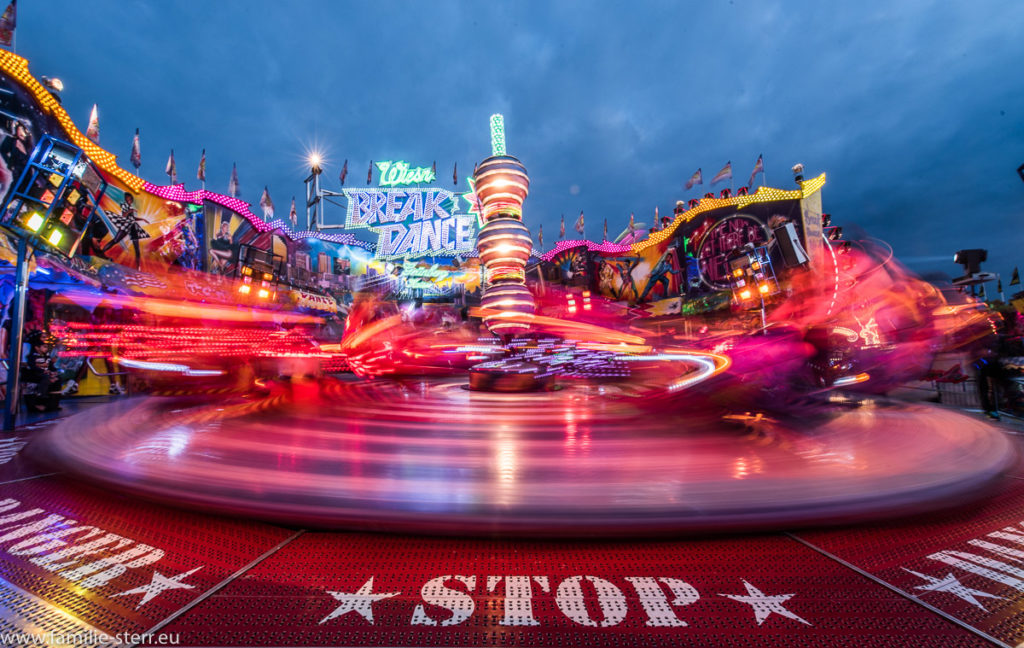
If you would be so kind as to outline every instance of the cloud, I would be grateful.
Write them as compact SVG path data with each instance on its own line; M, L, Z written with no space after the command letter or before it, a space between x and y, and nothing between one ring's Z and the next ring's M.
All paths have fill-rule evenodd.
M523 159L533 178L525 216L529 226L557 232L559 214L583 211L614 229L633 213L648 220L656 204L664 212L685 195L681 184L699 166L709 175L731 159L737 181L744 181L758 154L764 155L769 183L792 187L789 166L798 161L830 175L823 197L837 223L859 224L903 253L948 271L953 247L989 247L992 269L1008 274L1019 258L1024 187L1014 170L1024 159L1024 87L1015 81L1024 53L1018 26L1024 22L1024 4L918 0L880 5L738 0L728 3L527 1L512 3L374 3L234 1L206 5L189 1L132 3L97 0L22 7L19 44L37 74L58 74L68 86L64 102L83 123L94 100L100 105L104 141L126 160L134 127L143 128L143 175L158 181L170 147L180 152L179 163L207 148L211 187L226 187L232 161L237 161L247 199L266 183L274 195L302 194L301 148L314 139L324 143L335 166L349 158L352 184L371 159L402 158L447 169L457 161L464 175L489 152L487 120L492 112L505 112L510 152ZM51 42L74 43L75 57L50 47Z

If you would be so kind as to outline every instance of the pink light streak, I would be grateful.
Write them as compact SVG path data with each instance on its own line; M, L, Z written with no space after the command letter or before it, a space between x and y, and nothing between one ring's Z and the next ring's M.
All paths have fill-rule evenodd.
M582 246L586 246L589 251L595 251L605 253L626 253L631 251L631 245L608 242L596 243L586 240L564 240L558 242L553 249L543 254L541 258L546 261L550 261L555 256L565 250Z

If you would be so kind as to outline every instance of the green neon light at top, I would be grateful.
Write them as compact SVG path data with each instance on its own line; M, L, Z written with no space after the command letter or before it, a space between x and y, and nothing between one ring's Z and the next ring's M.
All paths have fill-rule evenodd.
M431 167L411 167L409 163L404 161L384 161L375 163L380 173L380 186L391 187L402 185L429 183L436 179L436 175Z
M503 117L501 114L493 114L490 119L492 155L498 156L502 156L506 155L506 148L505 133Z

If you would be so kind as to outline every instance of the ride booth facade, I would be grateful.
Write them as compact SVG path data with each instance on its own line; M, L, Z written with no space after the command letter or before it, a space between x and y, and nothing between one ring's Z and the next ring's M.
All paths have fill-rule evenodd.
M798 269L819 274L829 272L831 250L823 226L821 189L825 182L825 174L802 182L796 191L762 187L755 192L732 196L725 189L719 198L709 194L686 205L678 204L674 218L660 229L653 229L648 238L630 243L561 241L543 256L539 274L546 282L565 286L575 293L587 291L631 308L634 315L653 317L713 311L728 307L760 308L761 301L783 293L790 270Z

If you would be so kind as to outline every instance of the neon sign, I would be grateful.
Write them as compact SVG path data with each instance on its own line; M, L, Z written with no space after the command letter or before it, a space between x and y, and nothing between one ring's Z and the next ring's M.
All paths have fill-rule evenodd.
M384 161L375 163L380 173L380 186L389 187L434 182L436 175L431 167L411 167L407 161Z
M497 156L502 156L506 155L506 147L503 115L499 114L495 114L490 117L490 122L492 149L492 155Z
M463 268L451 269L442 269L437 263L427 267L422 267L418 265L406 265L402 276L406 281L406 287L442 292L446 284L466 284L470 279L467 270Z
M368 189L343 189L348 202L346 229L365 228L379 235L376 250L377 259L411 258L433 255L450 255L474 251L477 234L477 218L470 213L459 213L459 195L444 189Z

